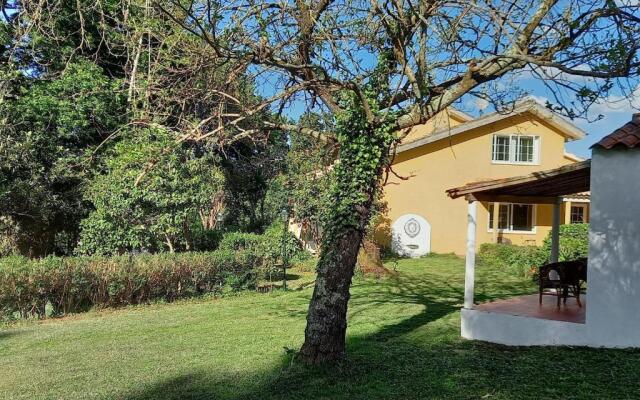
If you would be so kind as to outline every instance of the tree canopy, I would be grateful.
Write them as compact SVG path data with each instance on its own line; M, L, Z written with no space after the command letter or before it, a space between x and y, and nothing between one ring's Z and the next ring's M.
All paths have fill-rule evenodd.
M216 122L212 114L237 115L239 102L246 105L260 102L254 83L245 66L236 62L218 62L214 51L175 23L163 12L146 1L118 2L48 1L39 3L11 1L2 3L1 33L2 51L0 110L1 114L0 164L0 254L13 251L36 257L54 253L112 254L133 251L178 251L214 248L220 231L232 229L263 232L283 207L268 198L281 200L269 186L282 171L288 145L282 133L256 129L250 135L245 133L259 122L274 119L269 109L262 109L234 128L207 134Z
M233 128L267 104L280 110L300 100L309 111L317 108L333 114L336 123L332 132L318 132L300 125L262 124L267 129L287 129L338 142L340 149L331 199L331 216L326 223L313 298L310 305L302 354L310 362L332 361L343 357L349 287L358 253L385 170L389 172L389 154L413 126L424 123L466 96L475 96L492 103L498 110L506 111L523 92L501 82L518 74L530 74L552 89L555 101L547 105L571 118L585 114L590 105L613 90L625 91L634 88L639 74L638 43L640 28L638 7L624 2L572 0L512 0L452 1L401 0L383 1L237 1L193 0L185 2L176 0L156 4L176 23L208 45L218 57L244 63L256 81L269 88L270 96L259 105L241 106L241 117L226 118L220 113L216 130Z

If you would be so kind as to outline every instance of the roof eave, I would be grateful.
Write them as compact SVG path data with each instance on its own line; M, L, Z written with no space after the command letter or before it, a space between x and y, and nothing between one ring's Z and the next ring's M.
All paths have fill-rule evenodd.
M572 153L564 151L564 157L572 161L577 162L585 161L585 158L578 156Z
M480 194L509 187L511 187L549 179L561 175L578 171L590 169L591 163L591 159L580 162L549 170L540 171L521 176L468 183L463 186L446 190L447 195L453 199L465 196Z
M456 126L438 131L428 136L403 144L399 145L396 151L397 154L416 148L478 128L518 115L528 112L532 113L556 128L560 131L562 135L570 139L577 140L585 137L585 132L573 124L556 115L550 110L534 101L525 101L516 106L512 112L508 114L503 114L495 112Z

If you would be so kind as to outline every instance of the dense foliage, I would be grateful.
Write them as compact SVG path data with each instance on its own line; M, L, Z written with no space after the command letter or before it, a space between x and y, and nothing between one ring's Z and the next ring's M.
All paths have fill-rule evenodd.
M486 266L493 266L501 268L508 273L519 276L532 276L538 267L549 261L549 253L545 253L541 247L533 246L521 246L509 244L501 244L483 243L480 247L478 254L478 264Z
M584 257L588 257L589 243L589 224L566 224L560 225L559 234L559 261L572 260ZM545 239L543 243L542 248L545 254L550 254L551 250L551 238L550 233Z
M543 242L542 247L532 246L521 246L506 244L495 244L485 243L481 245L478 255L479 264L497 266L503 268L511 273L522 276L532 276L536 274L538 267L548 262L551 251L551 233L549 233ZM566 224L560 226L560 236L559 261L573 260L584 257L588 257L588 248L589 244L588 235L589 224Z
M242 134L243 129L251 129L259 122L276 118L266 109L249 115L234 129L218 129L218 121L209 117L220 109L229 115L238 115L239 107L259 102L253 79L247 76L244 64L221 60L193 35L176 25L167 14L142 1L120 2L111 0L98 3L82 0L74 3L54 1L41 4L13 1L1 3L0 32L0 255L19 254L34 258L49 255L116 255L125 253L202 250L214 250L225 231L264 232L273 221L278 220L289 202L285 174L285 167L292 139L279 131Z
M4 257L0 263L0 313L5 317L12 317L18 313L21 317L36 316L42 318L48 314L57 315L82 311L94 306L119 306L142 303L159 299L170 301L179 298L220 291L227 280L233 281L235 286L248 285L252 278L253 259L244 253L217 251L209 253L195 253L156 255L123 256L107 258L97 257L58 257L50 256L42 259L30 260L20 256Z
M264 234L259 234L239 232L233 232L226 234L220 242L218 250L234 252L238 251L243 252L250 252L262 260L260 274L265 275L277 273L280 268L283 261L283 257L287 257L289 263L297 263L302 261L309 255L302 250L300 241L289 231L285 231L282 223L275 223L267 228Z
M308 136L294 133L291 137L290 150L287 155L285 173L276 182L291 204L291 215L294 221L300 224L315 241L319 243L322 238L322 226L331 213L330 198L332 187L335 181L335 174L334 165L337 150L335 146ZM320 114L306 114L300 119L303 126L321 131L333 130L334 126L328 116Z
M114 307L144 303L157 300L169 301L211 293L218 293L226 287L235 290L255 288L263 279L280 278L284 253L291 264L304 261L307 256L297 239L290 232L284 232L282 224L274 224L262 235L235 232L229 233L221 240L219 249L211 252L197 252L126 255L109 257L91 256L65 257L50 256L39 259L31 259L21 256L9 256L0 258L0 318L57 316L86 310L92 307Z
M120 254L133 251L156 252L166 250L173 252L177 250L205 250L215 247L215 235L207 219L211 210L215 209L224 189L224 174L217 166L215 157L193 145L175 144L174 138L165 131L148 129L139 131L117 143L108 153L105 163L105 171L92 179L86 190L86 197L96 209L80 224L82 228L78 252L91 255Z
M79 221L88 213L88 205L83 199L81 185L85 181L89 158L88 150L97 145L123 122L120 117L124 108L124 99L118 93L119 80L106 78L100 68L89 62L76 62L68 65L67 69L53 80L37 79L27 79L16 90L15 97L0 102L0 113L3 119L0 143L0 228L5 235L6 250L14 249L24 254L38 256L58 251L66 251L77 234Z

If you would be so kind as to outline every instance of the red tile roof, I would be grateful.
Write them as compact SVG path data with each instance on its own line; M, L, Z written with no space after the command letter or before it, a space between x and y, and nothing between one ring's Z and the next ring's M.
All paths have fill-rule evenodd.
M634 113L632 120L605 137L592 147L599 146L606 149L610 149L617 145L622 145L628 148L633 148L640 145L640 113Z

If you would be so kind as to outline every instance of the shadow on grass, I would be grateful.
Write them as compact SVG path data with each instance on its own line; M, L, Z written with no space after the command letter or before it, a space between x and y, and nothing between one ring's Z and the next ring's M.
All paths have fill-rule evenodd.
M0 340L1 340L17 335L18 332L14 330L15 331L0 331Z
M197 371L187 375L173 377L139 389L123 398L130 400L157 399L462 399L527 399L550 398L578 399L591 398L639 398L640 391L640 351L557 348L516 348L459 340L458 310L462 301L463 291L459 273L422 272L418 275L404 274L378 283L358 281L353 287L350 320L361 318L379 319L381 327L373 332L348 335L348 358L339 365L328 367L310 367L297 360L293 354L284 354L271 371L257 371L249 376L231 371L220 373ZM529 292L531 286L518 280L500 284L499 276L488 270L479 272L485 283L485 301ZM392 310L405 309L420 310L407 317L385 315Z
M127 396L126 400L177 399L362 399L390 398L399 395L406 399L408 393L414 393L420 398L425 398L423 390L416 390L414 379L429 379L420 372L432 368L433 362L430 358L437 357L433 350L401 339L406 335L457 310L456 304L460 291L452 287L446 294L451 296L449 301L437 302L433 300L437 295L443 295L442 290L437 293L428 290L424 283L394 279L395 284L381 284L378 291L370 293L358 293L363 287L354 286L355 295L351 304L355 309L349 316L355 318L368 309L402 303L421 305L422 311L397 323L386 325L375 333L361 336L348 336L348 358L340 365L328 367L311 367L305 365L292 354L283 354L279 364L263 375L249 376L219 374L214 376L205 372L198 372L165 380L152 387L137 391ZM435 393L445 393L442 380L434 379L429 385L429 390ZM292 316L291 311L286 311L287 315Z
M291 273L287 273L286 276L286 280L289 281L297 280L301 278L301 275ZM275 282L282 281L283 279L283 275L284 274L280 273L271 277L271 281Z

